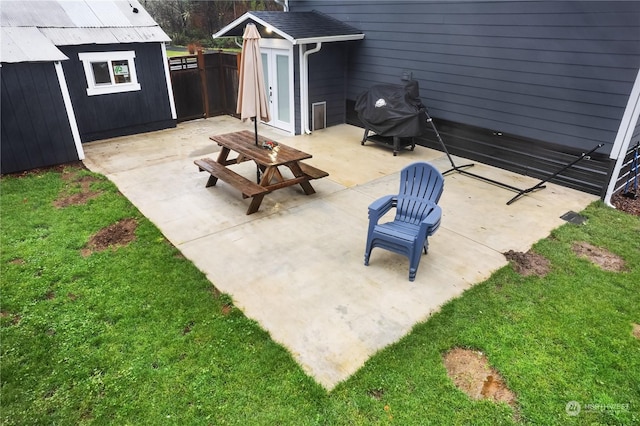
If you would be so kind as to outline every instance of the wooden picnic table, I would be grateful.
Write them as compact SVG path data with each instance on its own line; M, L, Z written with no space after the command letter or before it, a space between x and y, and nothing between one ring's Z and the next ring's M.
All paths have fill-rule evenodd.
M255 213L259 208L264 196L270 192L293 185L299 184L307 196L316 193L309 180L325 177L329 174L301 161L312 157L312 155L280 143L275 143L272 149L264 148L261 144L270 140L258 135L258 145L255 144L255 134L246 130L237 132L213 136L209 138L222 147L217 159L205 158L193 161L201 171L207 171L211 175L205 187L215 186L219 179L240 190L244 198L252 198L247 214ZM256 163L262 175L259 182L254 182L235 172L229 167L245 161L252 161ZM291 171L292 177L281 172L283 166ZM229 158L231 151L238 155L234 158Z

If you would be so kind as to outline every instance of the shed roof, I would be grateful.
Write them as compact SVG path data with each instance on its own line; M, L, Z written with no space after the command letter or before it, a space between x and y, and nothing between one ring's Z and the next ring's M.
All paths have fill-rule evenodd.
M137 0L120 0L102 1L80 0L69 1L61 0L30 1L20 0L2 0L0 11L0 22L2 29L0 60L4 62L46 61L68 59L56 46L88 44L108 44L146 42L163 42L171 40L153 19L142 7Z
M267 38L277 36L288 40L295 44L356 40L363 39L365 35L358 29L317 11L303 12L257 11L249 11L213 35L214 38L234 36L241 37L247 23L252 22L257 24L262 37ZM268 33L267 29L273 32Z

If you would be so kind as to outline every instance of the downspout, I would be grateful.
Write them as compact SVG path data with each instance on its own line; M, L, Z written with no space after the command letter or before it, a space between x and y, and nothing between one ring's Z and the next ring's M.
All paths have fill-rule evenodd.
M611 203L611 199L623 164L626 152L630 144L632 136L640 115L640 70L639 70L628 100L621 122L610 156L611 159L616 159L616 161L604 199L605 204L615 208Z
M309 128L309 120L308 97L308 56L319 51L323 45L319 41L314 49L306 50L303 54L301 50L301 98L302 120L302 128L305 134L311 134L311 130Z
M283 6L283 11L285 12L289 12L289 7L288 0L276 0L274 1L278 4L282 4Z

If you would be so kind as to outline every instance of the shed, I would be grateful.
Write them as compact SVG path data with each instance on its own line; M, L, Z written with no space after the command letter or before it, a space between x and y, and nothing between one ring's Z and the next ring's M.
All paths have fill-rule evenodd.
M1 35L0 67L1 79L1 173L9 173L84 159L82 143L100 139L174 127L177 122L164 43L171 40L137 1L76 1L50 0L38 2L3 0L0 11Z
M347 97L347 77L349 42L364 39L364 32L317 11L297 12L252 11L246 13L217 32L213 37L236 37L241 38L247 23L254 23L259 30L262 38L260 43L266 80L270 97L270 108L272 119L268 124L294 134L309 133L313 130L345 122L345 104Z

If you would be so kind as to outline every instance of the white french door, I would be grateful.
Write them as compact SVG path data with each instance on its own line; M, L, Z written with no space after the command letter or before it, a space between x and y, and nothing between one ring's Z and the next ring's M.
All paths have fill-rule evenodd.
M266 88L269 101L271 120L268 124L278 128L289 132L293 132L293 77L292 54L290 49L281 49L277 48L261 47L261 51Z

